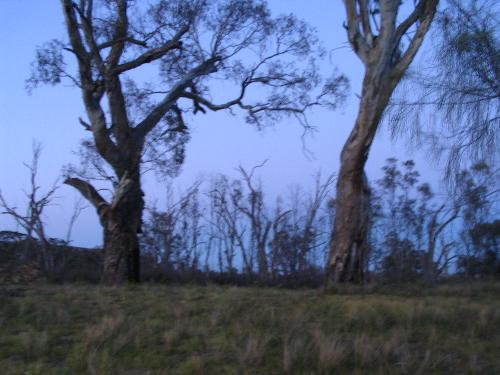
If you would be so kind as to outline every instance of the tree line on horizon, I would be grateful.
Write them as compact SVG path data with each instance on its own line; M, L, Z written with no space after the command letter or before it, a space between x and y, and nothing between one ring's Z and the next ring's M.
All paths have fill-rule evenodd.
M279 285L293 287L307 286L316 287L324 285L329 251L330 229L335 219L334 175L322 177L319 173L314 176L314 189L308 193L300 186L292 186L286 194L273 198L266 194L264 185L256 174L266 163L248 170L239 166L239 177L231 179L221 173L203 181L198 181L181 193L175 193L172 183L167 185L165 203L147 205L140 242L141 248L141 272L144 280L212 282L245 285ZM362 282L403 282L421 281L431 284L451 278L472 279L500 278L500 223L498 219L499 171L482 162L461 171L457 176L453 194L435 193L429 184L422 181L412 159L402 162L390 157L383 168L382 177L370 185L370 210L368 246L362 261ZM68 275L73 272L69 264L79 263L78 257L73 257L70 236L63 240L46 237L44 228L43 209L54 203L57 185L42 196L36 196L40 188L36 182L31 207L41 207L23 216L0 195L0 206L13 217L26 233L22 238L5 231L4 246L8 236L13 242L3 250L11 253L10 259L22 263L35 260L48 278L56 281L73 280L95 281L100 279L99 259L79 262L84 269L80 276ZM70 223L69 233L83 207L76 204Z

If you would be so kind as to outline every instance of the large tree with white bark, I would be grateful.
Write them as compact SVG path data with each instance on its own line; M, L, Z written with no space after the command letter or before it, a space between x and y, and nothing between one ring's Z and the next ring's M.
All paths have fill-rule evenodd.
M367 228L369 211L370 191L364 171L364 167L375 135L392 94L416 55L432 22L439 0L418 0L412 1L390 0L344 0L347 19L345 26L351 47L364 66L364 75L358 113L352 130L341 152L336 198L336 214L331 244L328 268L330 280L334 282L359 282L363 280L363 261L367 246Z

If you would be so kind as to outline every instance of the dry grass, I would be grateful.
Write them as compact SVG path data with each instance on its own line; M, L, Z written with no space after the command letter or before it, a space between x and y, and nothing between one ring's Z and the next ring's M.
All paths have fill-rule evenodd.
M154 285L114 288L85 285L0 286L0 366L2 374L219 374L435 374L500 373L498 350L500 346L500 287L496 284L477 286L444 286L413 294L413 289L382 290L375 288L351 288L332 292L247 288L193 287Z
M349 357L349 348L345 341L341 337L336 334L330 335L325 335L320 329L316 329L314 333L314 339L316 347L316 351L318 354L318 367L325 373L330 373L334 370L341 367L342 363Z

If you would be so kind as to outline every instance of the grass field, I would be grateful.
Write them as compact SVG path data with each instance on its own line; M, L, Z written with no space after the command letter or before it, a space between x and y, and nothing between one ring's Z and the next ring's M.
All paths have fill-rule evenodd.
M27 286L0 286L0 367L3 374L323 374L500 374L500 284L477 284L470 286L443 286L431 289L418 286L395 289L351 288L326 291L314 290L290 290L255 288L176 286L150 284L112 288L81 284L56 286L43 284Z

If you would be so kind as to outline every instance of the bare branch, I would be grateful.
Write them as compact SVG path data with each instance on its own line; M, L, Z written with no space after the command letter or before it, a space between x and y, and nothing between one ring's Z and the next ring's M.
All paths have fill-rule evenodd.
M92 126L88 123L84 121L80 116L79 118L79 123L83 126L85 130L90 131L92 131Z
M392 69L391 76L395 78L400 79L414 58L422 43L426 34L429 29L435 14L439 0L421 0L415 11L419 7L419 12L414 17L419 19L420 23L408 47L400 59ZM409 27L408 25L403 25L403 28L398 32L403 34L403 31ZM412 16L411 14L407 20L412 20ZM396 36L401 37L396 30Z
M109 203L103 198L91 184L78 178L66 178L63 183L71 186L78 190L82 196L90 202L96 209L101 217L101 212L109 207Z

